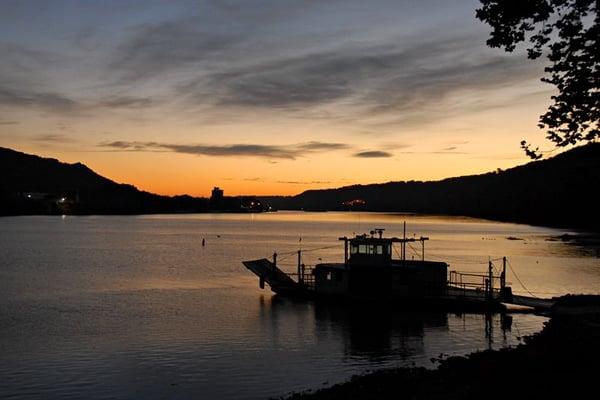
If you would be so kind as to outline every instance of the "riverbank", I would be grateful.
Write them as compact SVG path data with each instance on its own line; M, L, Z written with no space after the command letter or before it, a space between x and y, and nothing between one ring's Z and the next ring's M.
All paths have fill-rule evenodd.
M514 348L474 353L465 357L452 357L439 361L439 366L432 370L421 368L404 368L385 370L354 377L347 382L313 392L294 393L288 396L286 400L354 399L485 399L590 398L598 391L598 364L600 360L600 296L563 296L557 303L549 320L541 332L531 337L525 338L524 343Z

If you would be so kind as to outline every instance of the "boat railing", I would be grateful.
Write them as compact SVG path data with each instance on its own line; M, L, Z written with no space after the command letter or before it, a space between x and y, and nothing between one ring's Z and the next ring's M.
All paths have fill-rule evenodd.
M483 296L495 298L499 296L505 283L503 281L503 275L480 274L468 272L450 271L449 274L448 285L451 287L462 290L462 296L474 296L478 297Z
M313 273L315 267L311 267L302 265L299 273L293 272L295 273L286 273L287 275L298 283L305 286L310 290L313 290L315 285L315 277Z
M315 281L314 268L312 267L304 267L303 272L302 283L307 286L308 289L313 290L314 290L315 286Z

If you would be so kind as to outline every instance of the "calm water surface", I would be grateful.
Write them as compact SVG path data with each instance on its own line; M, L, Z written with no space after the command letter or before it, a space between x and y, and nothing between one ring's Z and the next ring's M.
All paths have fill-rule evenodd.
M591 251L548 239L565 231L471 219L362 213L279 213L252 215L202 215L98 217L21 217L0 219L0 398L265 398L342 381L357 373L388 367L413 365L434 366L429 359L445 354L463 354L482 349L517 345L522 336L541 330L545 318L531 315L495 316L489 321L483 315L435 313L376 313L368 309L351 309L283 299L259 289L257 279L242 267L241 260L270 256L276 249L280 254L280 264L291 272L296 268L294 256L284 256L302 245L306 264L342 260L343 250L336 238L382 226L388 235L402 235L402 221L407 221L409 234L429 236L428 258L447 261L456 270L484 272L488 258L509 257L511 269L509 277L515 292L525 293L518 280L539 297L568 293L598 293L600 286L600 259ZM524 240L506 240L510 235ZM317 251L312 248L338 246Z

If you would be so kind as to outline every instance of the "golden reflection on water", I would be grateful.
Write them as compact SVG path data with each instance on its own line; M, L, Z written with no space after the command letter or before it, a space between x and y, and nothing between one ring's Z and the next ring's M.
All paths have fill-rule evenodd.
M153 269L149 275L124 277L130 282L125 287L152 288L190 288L213 284L228 285L210 278L212 283L207 283L204 272L208 270L213 275L225 274L226 280L247 274L239 262L245 259L269 257L275 252L281 254L293 252L299 248L305 249L303 261L309 265L324 261L340 262L343 251L337 237L367 232L376 227L385 228L387 236L403 236L403 222L407 222L407 236L428 236L431 240L426 243L426 258L448 262L452 269L469 272L485 272L489 259L498 259L506 255L509 262L509 279L516 294L531 292L541 297L545 297L570 293L597 293L600 287L600 259L593 256L593 251L551 239L567 232L563 230L507 223L502 223L465 217L425 216L406 214L328 212L279 212L262 214L226 214L158 215L134 217L106 217L120 225L125 221L125 232L130 231L128 237L116 236L123 241L107 243L126 257L138 253L133 263L144 262L143 269ZM279 260L281 266L291 272L295 270L295 256L281 256ZM408 250L408 257L420 258L420 250L412 245ZM152 265L169 265L168 269L160 270ZM311 249L330 246L334 248L315 251ZM203 238L207 241L206 247L199 246Z
M405 220L408 236L427 236L431 238L426 244L426 258L448 262L451 269L472 272L485 272L489 259L509 258L509 279L516 293L526 293L520 282L530 291L542 297L571 293L597 293L600 287L600 259L577 246L549 239L567 232L562 230L458 217L368 213L328 212L324 213L278 212L261 214L212 214L109 217L28 217L4 219L3 228L10 231L0 239L0 246L5 246L5 263L10 267L19 266L28 283L19 287L19 295L36 296L52 295L58 291L65 292L159 289L199 289L213 287L254 287L250 275L241 264L242 260L269 257L275 252L280 253L279 264L292 273L296 268L295 251L302 247L304 264L311 265L321 262L340 262L343 258L343 248L337 237L367 232L376 227L386 229L385 236L402 236ZM406 252L408 257L420 258L420 248L411 245ZM206 246L200 245L204 238Z

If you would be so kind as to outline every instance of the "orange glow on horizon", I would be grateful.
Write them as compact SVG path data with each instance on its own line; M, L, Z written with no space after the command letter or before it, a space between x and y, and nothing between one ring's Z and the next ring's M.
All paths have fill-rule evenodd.
M498 168L505 169L528 162L526 158L514 144L514 150L503 157L483 153L466 156L449 153L416 153L406 152L390 158L360 159L343 154L319 154L309 158L271 161L249 157L226 158L167 153L119 152L114 153L54 151L24 145L16 150L53 158L70 163L81 162L100 175L119 183L132 184L140 190L168 196L185 194L200 197L209 197L213 187L217 186L223 189L226 195L295 195L311 189L325 189L352 185L414 180L428 181L494 171Z
M521 139L528 139L537 143L542 134L536 127L537 116L545 107L546 94L541 93L538 102L525 107L502 108L448 118L409 130L399 127L397 132L383 132L377 135L358 132L346 126L319 124L312 120L260 119L254 125L235 123L199 130L211 133L210 138L222 138L222 142L208 142L195 128L169 124L171 120L161 121L151 126L140 126L134 122L119 121L117 127L129 133L125 136L103 133L85 139L65 134L56 136L63 141L43 141L27 132L43 131L48 121L32 118L27 124L0 125L0 146L72 163L81 162L99 174L116 182L131 184L141 190L164 195L187 195L207 197L214 186L222 187L227 195L295 195L310 189L334 188L351 185L413 180L427 181L488 172L512 167L529 161L518 146ZM177 143L221 146L258 143L288 149L306 145L310 149L289 157L248 155L221 155L189 154L163 148L135 149L110 148L102 145L126 137L133 143ZM74 120L72 130L103 129L109 124L107 120L85 121ZM311 143L340 144L341 148L310 150ZM356 157L359 152L387 153L373 158ZM287 128L285 137L277 133L282 126ZM245 133L244 140L235 137L242 129ZM171 136L161 137L163 131L171 132Z

